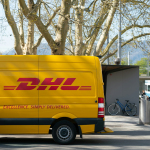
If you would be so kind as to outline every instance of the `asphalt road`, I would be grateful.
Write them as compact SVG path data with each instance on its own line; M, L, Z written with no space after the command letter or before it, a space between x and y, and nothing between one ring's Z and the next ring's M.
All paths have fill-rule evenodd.
M73 149L84 150L95 150L99 149L104 150L114 149L119 150L125 150L129 149L136 150L150 150L150 125L139 125L138 122L138 117L118 116L106 116L106 126L115 131L114 132L114 133L105 134L89 135L83 135L83 139L80 139L78 135L76 139L71 145L56 145L51 136L52 135L1 135L0 138L0 150L14 149L17 150L21 149L21 150L25 149L26 150L47 150L51 149L56 150L60 149L63 150Z

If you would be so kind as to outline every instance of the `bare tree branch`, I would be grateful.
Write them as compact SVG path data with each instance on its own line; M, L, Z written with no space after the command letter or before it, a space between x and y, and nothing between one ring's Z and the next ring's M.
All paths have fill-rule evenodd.
M122 44L121 47L122 47L134 40L141 37L150 35L150 33L144 33L146 34L141 34L130 39ZM117 48L116 50L115 50L111 53L108 54L110 55L107 55L103 58L101 60L102 63L108 58L114 55L118 50Z
M14 36L15 40L14 47L18 55L22 55L23 53L22 49L21 48L20 41L20 37L19 32L17 28L16 22L15 22L13 17L10 11L9 2L9 0L6 0L2 1L5 13L5 15L10 26L11 26Z
M133 5L142 4L149 6L143 1L131 0L122 0L124 4L125 3L132 3Z
M106 54L114 42L118 39L118 35L116 35L109 43L101 54L102 57ZM132 28L146 28L146 27L150 28L150 25L143 25L143 26L135 24L136 25L132 25L127 27L123 30L122 29L121 34L123 34L127 31Z
M40 44L43 38L43 35L41 35L36 43L32 48L33 54L36 55L37 53L37 48Z
M24 36L24 32L23 19L23 14L19 3L18 2L19 14L19 29L20 39L22 50L24 46L25 45Z
M30 12L26 5L24 0L19 0L20 5L23 11L23 13L28 19L33 21L35 23L39 30L45 38L49 45L52 51L53 51L58 48L55 47L57 47L52 37L48 31L46 26L44 26L44 25L38 16L33 13Z
M75 55L73 51L72 51L66 47L65 47L71 54Z
M43 35L41 35L38 40L36 44L34 45L32 49L33 49L33 53L36 54L37 48L40 44L43 38ZM49 20L46 25L47 29L51 24L52 20L60 9L60 7L56 9L52 16L50 16Z
M106 19L108 15L108 11L109 9L108 5L105 5L105 3L100 11L99 16L95 22L94 27L95 27L94 30L92 28L91 31L90 31L86 42L86 46L88 43L88 39L91 40L87 48L86 52L83 52L87 54L85 55L90 55L92 50L93 45L95 41L102 26L102 25Z
M104 14L106 15L101 15L99 19L99 22L95 25L96 27L92 33L90 33L92 34L88 36L86 43L87 45L88 43L88 39L89 37L89 40L91 40L88 46L86 51L86 55L90 55L92 50L93 45L97 37L102 25L106 19L108 15L108 13Z
M110 28L110 26L114 17L114 15L116 11L116 9L118 5L118 0L113 0L113 3L108 15L105 26L104 25L104 30L103 30L100 38L97 45L96 50L96 55L98 55L102 49L103 46L107 38L108 32Z
M93 2L93 6L91 12L92 16L93 15L95 8L95 7L97 0L94 0Z

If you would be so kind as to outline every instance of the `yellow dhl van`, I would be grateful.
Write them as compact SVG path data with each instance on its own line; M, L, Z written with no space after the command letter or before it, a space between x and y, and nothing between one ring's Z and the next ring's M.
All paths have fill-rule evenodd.
M47 56L18 56L0 56L0 134L47 134L52 133L53 139L60 144L67 144L73 141L78 133L82 138L82 134L91 133L95 133L105 131L104 120L104 98L102 74L100 62L98 57L86 56L53 56L55 55Z

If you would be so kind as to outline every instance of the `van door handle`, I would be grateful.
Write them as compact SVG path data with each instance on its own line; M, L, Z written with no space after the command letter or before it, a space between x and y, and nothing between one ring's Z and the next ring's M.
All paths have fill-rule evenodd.
M97 100L95 100L95 103L97 103Z

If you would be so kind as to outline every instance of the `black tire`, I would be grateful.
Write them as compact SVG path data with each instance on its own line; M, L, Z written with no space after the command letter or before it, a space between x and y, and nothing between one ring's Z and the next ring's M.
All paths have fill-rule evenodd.
M65 120L63 120L58 122L53 126L52 131L52 135L55 142L59 144L69 144L74 141L74 140L76 136L76 129L74 124L69 121Z
M135 116L137 113L137 106L134 104L131 103L125 107L125 112L126 112L128 116Z
M120 113L120 108L118 104L114 103L110 105L109 105L108 109L108 113L111 115L117 115L118 113L119 111Z

